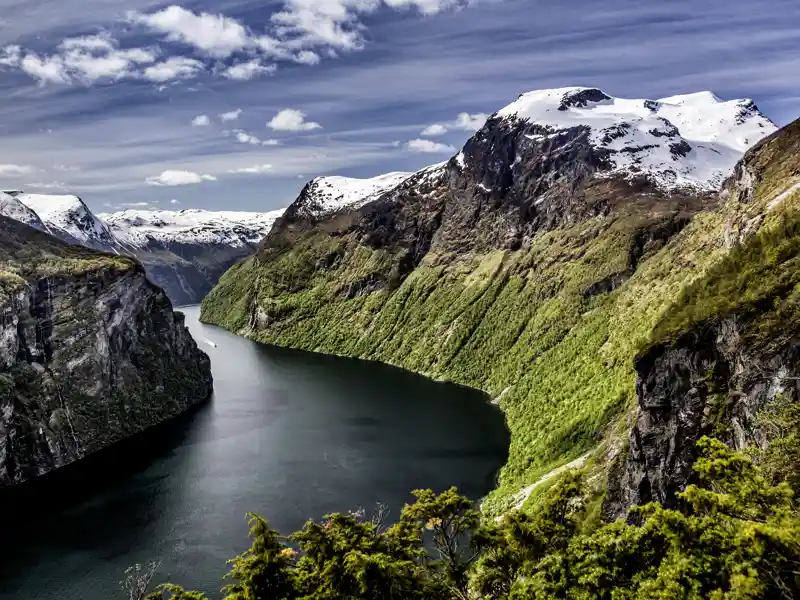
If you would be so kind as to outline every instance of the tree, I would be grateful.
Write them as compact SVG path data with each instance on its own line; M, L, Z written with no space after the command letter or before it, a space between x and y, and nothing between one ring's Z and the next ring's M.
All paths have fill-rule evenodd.
M225 600L292 600L298 596L292 571L295 551L284 544L280 535L269 526L266 520L252 513L248 513L249 534L252 541L249 550L229 561L231 572L225 577L235 581L221 590L226 594Z
M462 595L467 595L467 570L479 553L470 543L471 533L479 526L480 514L472 508L472 503L466 498L458 494L457 489L454 487L438 496L431 490L416 490L412 493L417 499L415 503L405 506L401 514L401 523L418 529L421 534L426 531L431 533L433 544L440 559L433 564L442 568L450 584Z
M144 565L137 564L128 568L125 572L125 576L120 585L130 600L143 600L145 596L156 571L160 565L160 561L151 561Z

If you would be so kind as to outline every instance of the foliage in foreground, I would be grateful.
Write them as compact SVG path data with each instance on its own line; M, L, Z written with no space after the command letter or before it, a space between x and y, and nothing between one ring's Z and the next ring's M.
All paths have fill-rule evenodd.
M633 509L628 523L619 520L584 533L584 492L581 472L570 471L547 493L532 514L512 512L499 521L480 522L478 514L454 488L438 496L428 490L415 492L418 501L405 507L398 523L385 528L381 518L366 519L362 513L329 515L322 523L311 522L288 538L281 538L261 517L250 515L251 549L231 561L230 584L222 590L226 600L386 600L547 599L694 599L733 600L800 597L800 512L795 496L800 466L780 461L787 454L798 453L798 411L789 411L783 419L792 429L758 458L764 470L743 454L733 452L718 440L703 438L699 444L700 458L694 467L697 481L680 494L680 508L671 510L654 503ZM166 584L148 596L148 600L207 600L203 594ZM426 550L426 540L435 548L433 555Z

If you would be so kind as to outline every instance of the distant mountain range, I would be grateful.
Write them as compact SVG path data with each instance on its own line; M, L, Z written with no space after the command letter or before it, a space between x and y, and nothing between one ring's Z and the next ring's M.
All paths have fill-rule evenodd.
M223 273L235 263L253 253L285 209L263 212L213 211L194 209L177 210L129 210L118 212L94 214L78 195L31 194L18 191L0 192L0 214L51 234L65 242L116 254L134 256L142 262L150 279L164 289L175 305L196 304L208 294ZM357 207L396 185L411 174L407 173L391 173L371 179L358 179L334 176L316 178L306 185L301 195L303 202L295 205L306 218L321 218L343 208Z

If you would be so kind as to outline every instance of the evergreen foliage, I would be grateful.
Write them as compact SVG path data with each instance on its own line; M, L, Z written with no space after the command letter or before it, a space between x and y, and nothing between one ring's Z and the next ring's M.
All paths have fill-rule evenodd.
M800 597L800 509L796 500L797 465L775 459L789 447L796 453L800 421L796 406L788 406L772 417L784 424L783 434L753 459L711 438L703 438L698 445L700 457L694 468L697 481L680 494L680 509L667 509L656 503L632 509L628 520L599 525L588 531L582 526L587 515L586 492L582 472L568 471L550 488L530 514L513 510L498 520L481 521L469 501L452 489L438 496L429 490L415 490L416 502L404 508L397 523L385 528L381 518L367 520L362 513L328 515L319 523L311 521L289 538L282 538L261 518L250 514L251 549L231 561L230 584L223 589L224 600L511 600L600 599L611 600L670 599L701 600L790 599ZM166 584L148 596L148 600L208 600L204 595Z

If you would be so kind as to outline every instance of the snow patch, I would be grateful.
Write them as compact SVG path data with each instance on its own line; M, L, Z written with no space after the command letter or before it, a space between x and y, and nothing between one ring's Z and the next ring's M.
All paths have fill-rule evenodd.
M187 209L179 211L159 210L129 210L113 213L106 213L98 215L107 224L117 240L125 246L144 249L150 242L212 245L224 245L234 247L242 247L259 243L269 232L273 224L283 213L285 209L266 212L212 211L197 209Z
M667 188L685 186L707 189L717 189L744 152L764 137L775 131L778 127L761 113L751 100L723 101L709 91L652 100L614 98L595 88L571 87L567 88L532 91L521 95L517 100L496 113L497 118L526 120L546 129L547 133L525 136L532 141L556 135L561 131L580 126L591 128L591 142L595 147L608 150L612 166L610 173L628 176L646 172L657 184Z
M410 177L414 173L400 172L393 172L366 179L361 179L338 176L318 177L308 183L306 187L306 198L302 207L304 215L319 218L345 208L357 208L375 199L382 194L392 189Z
M62 232L77 242L91 247L112 250L115 245L115 241L107 226L93 214L79 197L72 195L56 195L19 193L15 198L36 213L45 224L48 231L59 237L63 237Z

